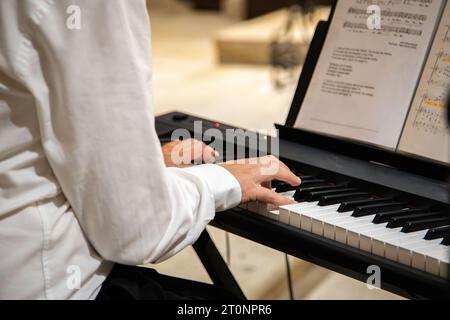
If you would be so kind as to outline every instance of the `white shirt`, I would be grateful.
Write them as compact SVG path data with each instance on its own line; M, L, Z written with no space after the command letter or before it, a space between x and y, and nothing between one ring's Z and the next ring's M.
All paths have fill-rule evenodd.
M150 34L145 0L0 0L0 299L60 299L71 298L80 299L95 298L113 263L137 265L166 259L194 242L217 211L237 205L242 197L239 183L227 170L215 165L203 165L186 169L166 168L154 127L151 85L152 80ZM66 22L74 11L65 12L72 3L80 8L80 29L68 29Z

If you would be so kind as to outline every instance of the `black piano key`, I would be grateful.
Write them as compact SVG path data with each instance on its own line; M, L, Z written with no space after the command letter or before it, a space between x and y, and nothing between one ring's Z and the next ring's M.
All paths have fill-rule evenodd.
M296 186L292 186L289 184L284 182L280 182L275 189L275 192L280 193L286 192L294 190L296 190L297 187Z
M439 227L428 230L428 231L425 236L424 239L429 240L437 239L439 238L443 238L447 236L450 236L450 226L442 226L444 227Z
M338 189L334 189L321 191L310 192L305 199L309 202L316 201L320 200L323 196L329 195L346 193L351 192L355 192L358 190L354 188L336 188Z
M330 185L328 184L330 183L323 179L310 179L306 180L302 180L301 186L306 187L320 186L325 185Z
M324 206L336 204L346 201L366 199L371 197L371 194L367 192L349 192L351 193L346 193L334 195L323 196L319 201L318 205L320 206Z
M311 179L316 179L316 177L315 176L307 175L298 175L298 176L302 181L313 180Z
M448 237L444 237L443 241L440 243L443 245L449 246L450 244L450 237L446 236Z
M302 180L301 185L299 186L292 186L286 183L279 184L276 189L275 192L280 193L295 190L299 187L301 186L305 187L322 186L330 185L329 184L326 180L322 179L308 179L306 180Z
M395 228L402 227L408 222L424 219L440 217L442 217L441 213L437 212L428 212L419 214L412 215L408 215L408 214L391 218L387 224L387 228Z
M430 210L427 208L414 208L412 209L405 209L389 211L387 212L377 213L372 222L376 224L379 224L388 222L391 218L399 216L419 214L428 212Z
M347 212L355 210L357 207L365 205L377 204L389 202L392 202L393 198L392 197L380 198L375 198L371 197L371 198L360 200L352 201L348 201L342 202L342 203L338 209L338 212Z
M308 187L304 187L301 185L298 187L294 195L294 199L297 201L302 201L306 200L307 195L311 192L320 191L331 190L336 189L343 188L347 187L347 184L340 184L336 185L328 185L324 186Z
M431 218L413 221L410 221L405 224L401 230L401 232L408 233L437 227L446 226L450 224L450 217L440 216L442 217Z
M273 180L272 180L271 184L272 188L277 188L280 184L285 183L280 180L276 179Z
M376 204L361 206L357 207L352 214L352 216L357 217L367 216L381 212L391 211L395 209L398 209L405 208L407 204L406 202L387 202L389 203Z

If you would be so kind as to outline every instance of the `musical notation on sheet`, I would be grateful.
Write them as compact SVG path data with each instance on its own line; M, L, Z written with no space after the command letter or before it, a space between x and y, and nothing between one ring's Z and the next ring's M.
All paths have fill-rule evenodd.
M439 0L382 0L378 1L358 0L337 1L333 17L327 37L297 119L296 127L338 137L356 140L394 150L396 149L418 82L443 9L443 2ZM368 28L368 6L378 4L381 20L379 29Z
M445 136L448 134L449 126L446 119L447 105L446 97L442 96L434 97L425 96L422 97L421 102L416 111L414 119L412 125L417 131L423 131L424 133L431 134L437 136Z
M399 145L399 150L443 162L449 162L450 158L450 145L449 126L447 122L446 115L448 107L448 98L450 87L450 3L448 3L445 9L433 43L411 107Z
M344 21L343 26L348 32L365 33L369 33L383 35L392 35L401 38L407 35L411 36L421 36L423 31L421 27L430 17L423 13L433 5L433 1L421 0L402 1L404 0L384 1L362 0L357 2L357 5L349 7L347 11L347 17ZM382 9L380 13L380 29L372 29L367 28L367 20L372 13L366 9L372 4L376 4ZM409 11L408 8L418 9L424 9L424 11Z

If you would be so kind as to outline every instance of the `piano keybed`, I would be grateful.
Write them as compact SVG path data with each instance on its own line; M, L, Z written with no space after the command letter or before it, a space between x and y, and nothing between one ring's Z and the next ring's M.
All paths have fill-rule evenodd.
M449 278L450 244L450 217L444 208L440 206L421 201L413 201L408 197L397 192L376 190L348 179L324 177L317 175L298 174L302 180L302 184L298 187L293 187L277 180L273 182L273 190L285 197L297 201L296 204L282 206L278 208L261 202L251 202L241 207L274 220L291 226L363 251L410 267L443 278Z

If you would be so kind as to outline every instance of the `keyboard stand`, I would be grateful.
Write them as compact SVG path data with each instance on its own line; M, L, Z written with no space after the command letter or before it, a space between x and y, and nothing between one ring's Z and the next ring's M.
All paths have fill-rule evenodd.
M213 283L227 290L241 300L247 300L239 285L235 279L211 238L208 232L205 229L198 239L193 245L193 247L206 270Z

